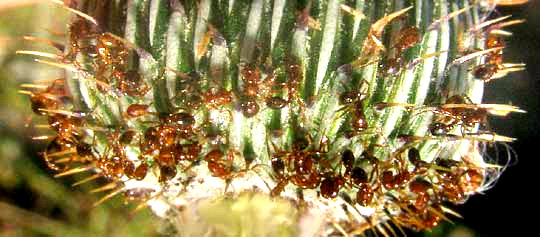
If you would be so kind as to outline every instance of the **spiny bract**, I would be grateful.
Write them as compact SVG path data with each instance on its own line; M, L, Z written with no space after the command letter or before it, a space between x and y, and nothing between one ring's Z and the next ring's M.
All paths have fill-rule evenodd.
M77 185L103 176L111 183L93 191L111 191L98 204L122 192L127 199L149 204L158 215L166 216L169 209L197 205L198 201L218 199L225 196L234 199L243 193L259 193L292 201L299 208L298 223L309 216L321 219L320 227L315 227L321 235L336 233L358 234L368 229L388 234L389 223L418 230L433 228L454 213L444 205L463 203L469 195L488 189L505 167L505 159L491 160L484 153L485 144L500 144L514 140L485 129L487 115L504 116L511 112L524 112L515 106L481 103L484 84L525 66L503 62L504 38L511 34L504 28L522 21L494 15L488 18L497 1L427 1L289 1L285 0L221 1L138 0L118 1L87 0L83 1L52 1L74 13L68 28L65 43L43 41L56 48L55 52L18 51L43 58L36 61L64 70L65 77L46 84L26 85L33 111L38 115L47 117L52 132L38 138L49 141L43 157L51 169L58 171L58 177L83 172L92 174Z

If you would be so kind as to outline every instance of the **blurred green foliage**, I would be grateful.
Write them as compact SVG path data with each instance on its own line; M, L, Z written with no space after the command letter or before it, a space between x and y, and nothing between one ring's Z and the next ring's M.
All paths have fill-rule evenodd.
M133 205L123 205L121 197L94 208L93 203L104 194L88 194L89 190L98 186L100 182L71 188L71 184L85 177L83 175L55 180L37 153L44 148L45 143L31 140L31 136L47 134L47 129L33 127L37 124L45 124L32 114L27 96L18 93L19 84L41 79L50 79L60 77L62 71L44 67L33 62L31 57L15 55L16 50L23 49L42 50L48 52L55 52L51 47L35 42L23 42L22 35L30 35L51 38L60 38L55 32L63 32L67 14L59 8L46 4L0 10L0 158L0 236L149 236L156 235L156 227L149 210L143 210L132 214Z

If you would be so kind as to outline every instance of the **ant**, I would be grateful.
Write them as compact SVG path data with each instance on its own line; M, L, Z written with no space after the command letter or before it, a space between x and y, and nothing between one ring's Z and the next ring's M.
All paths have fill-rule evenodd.
M249 162L246 162L246 168L241 170L237 171L233 174L234 168L233 164L235 156L240 152L230 149L225 153L218 148L213 149L205 155L204 160L207 161L208 168L214 177L218 177L224 179L229 183L231 179L247 171L252 170L259 166L259 165L252 166L250 169Z
M140 165L136 167L131 177L127 176L130 178L134 178L135 180L139 180L139 181L144 179L148 171L149 166L148 165L146 162L142 161Z
M369 183L360 183L362 184L358 185L358 190L356 196L356 202L361 205L365 207L370 205L372 203L374 196L374 191Z
M393 189L397 189L402 186L407 182L410 180L410 175L411 175L407 170L402 160L398 159L399 165L395 166L392 166L382 171L380 178L380 181L383 187L390 190ZM394 172L393 169L397 169Z
M274 109L280 109L285 107L288 103L289 102L279 97L273 96L275 97L268 97L265 101L265 103L269 108Z
M486 51L490 51L485 56L485 63L481 65L477 66L472 69L472 74L475 78L483 80L485 82L500 78L506 75L510 72L512 72L524 70L524 64L507 64L503 63L503 50L505 47L505 42L501 36L508 35L508 32L501 30L504 27L517 24L524 22L523 20L512 20L501 22L509 17L501 17L496 19L485 22L475 27L476 31L484 27L489 26L485 33L487 36L485 42Z
M126 110L126 115L131 118L135 118L143 116L150 114L149 110L150 106L151 105L141 104L132 104L128 106Z
M38 115L42 115L43 116L48 114L47 110L54 109L58 108L59 102L57 98L53 95L46 93L31 93L30 96L31 107L33 112Z
M142 161L136 168L133 161L129 159L127 154L126 149L137 135L135 131L131 130L128 130L124 132L113 132L109 137L109 145L103 153L103 156L97 161L98 165L103 171L106 177L112 178L113 177L119 178L124 175L131 179L142 180L146 175L147 165ZM112 151L112 158L107 158L110 151Z
M277 186L273 188L271 192L272 196L279 195L287 184L291 182L298 187L306 189L312 189L318 187L321 181L319 162L323 153L325 153L323 146L325 146L324 138L321 139L318 147L311 147L310 137L308 134L307 138L298 137L294 139L291 151L274 151L272 158L272 168L278 180ZM275 146L272 142L273 147L275 148Z
M465 198L465 193L461 187L459 183L459 170L461 166L461 163L457 161L448 159L443 159L439 157L435 161L437 166L444 169L437 169L438 178L438 182L435 182L437 190L437 192L443 199L457 204L463 202Z
M215 87L212 87L203 93L204 103L208 108L210 108L214 109L222 106L226 106L232 103L233 99L233 95L232 92L224 90L223 88L219 89Z
M263 98L268 106L272 108L284 107L283 100L278 97L270 97L270 94L275 83L276 75L272 72L268 74L264 80L260 79L262 78L260 69L257 67L253 68L249 66L247 66L241 69L241 73L243 78L243 88L242 95L243 93L243 98L239 106L244 116L249 118L255 116L259 111L259 106L257 102L257 98Z
M257 67L254 69L248 66L242 69L241 73L244 79L244 88L243 92L244 96L249 97L260 97L267 98L271 92L273 87L276 82L276 76L274 72L266 73L267 74L264 80L261 80L262 78L260 69Z
M231 175L232 169L233 159L233 155L230 151L226 155L219 149L214 149L209 152L205 155L204 159L208 164L208 168L213 176L223 178Z
M400 29L398 33L399 37L397 41L394 45L394 47L397 51L397 55L401 56L403 52L407 49L412 47L419 43L421 39L420 35L419 30L416 26L405 26Z
M127 70L128 62L128 57L133 49L140 54L142 50L130 45L122 39L110 33L101 33L97 31L86 32L72 39L72 53L75 55L81 52L93 59L94 67L96 74L96 81L101 82L98 88L102 91L107 91L108 88L101 86L105 83L109 83L109 78L113 78L116 82L117 89L123 94L136 97L144 96L150 89L143 80L140 74L137 70ZM78 42L82 39L89 41L91 39L96 42L95 44L81 45ZM81 21L75 24L90 24L87 22Z
M66 98L67 94L64 82L64 79L55 79L52 84L46 87L44 91L34 93L34 92L23 90L19 91L19 93L30 95L30 99L31 105L32 110L35 114L43 116L48 114L47 110L54 110L59 108L61 102ZM28 84L24 84L20 86L29 87L41 87L41 85Z
M145 131L143 135L143 139L141 139L140 148L141 152L145 155L150 154L159 149L160 147L160 138L159 134L158 127L150 127L145 130Z
M101 58L101 63L105 65L111 65L115 69L116 67L125 66L127 62L127 57L129 53L126 45L121 41L109 33L103 33L98 35L96 47L97 47L98 53Z
M103 157L97 160L97 165L99 169L100 169L105 177L109 179L117 178L121 178L124 174L124 159L121 157L116 155L110 158L108 158L106 154Z
M420 178L416 178L416 179L410 182L409 185L409 189L412 193L416 194L416 198L413 203L414 207L418 210L425 210L430 200L430 194L428 193L429 189L432 189L432 184L428 181L424 179Z
M165 182L170 180L174 178L177 174L177 170L176 166L160 166L160 175L158 179L159 182Z
M149 154L163 147L167 147L171 146L177 142L179 138L182 139L188 139L195 134L194 130L196 130L195 125L196 122L194 117L190 113L184 112L179 112L177 113L166 113L158 114L160 121L159 125L147 128L144 133L143 138L140 144L140 148L143 154ZM152 113L148 111L149 106L141 104L133 104L128 107L127 113L129 117L136 117Z
M59 137L65 138L78 137L83 134L79 130L83 122L82 117L71 116L63 114L53 114L48 117L49 126L56 132Z
M404 51L418 44L421 39L418 27L412 26L406 26L401 28L398 32L398 37L399 37L393 47L396 50L393 58L387 58L385 64L385 72L389 75L394 75L403 67L404 63L403 55Z
M327 177L323 180L321 181L320 186L320 191L322 196L327 199L336 198L338 194L340 189L345 183L345 178L339 174L338 175L334 175Z
M408 158L409 162L413 164L415 168L415 171L426 167L430 164L422 160L421 159L419 150L416 148L413 147L408 150Z
M407 207L402 207L402 213L398 216L397 220L402 223L409 227L419 231L420 230L431 229L439 225L442 219L449 220L441 213L443 212L440 205L433 205L430 207L422 210L416 209L414 206L410 205Z
M48 168L56 172L63 171L67 169L67 165L63 164L53 157L61 156L69 154L74 153L73 149L77 145L69 139L65 139L61 137L57 136L47 145L45 150L42 154L44 160Z
M508 105L484 104L474 104L468 96L454 95L447 100L445 104L435 108L434 112L442 116L441 118L430 126L430 130L434 135L441 134L436 131L442 129L446 132L458 125L463 125L466 130L473 129L476 124L484 124L486 121L488 113L489 114L504 116L511 112L524 112L516 107Z
M359 166L355 166L355 160L354 153L348 149L342 152L341 158L341 162L345 168L345 176L344 174L345 181L349 181L352 186L357 188L356 197L356 202L360 205L364 206L368 206L372 203L375 193L376 189L373 188L370 182L370 178L364 168ZM377 158L371 155L365 150L360 157L364 160L370 163L374 166L374 170L378 170L378 163ZM338 181L337 183L338 185L342 182Z
M464 130L463 132L471 130L478 124L483 124L486 122L488 114L498 116L505 116L512 112L524 113L524 111L515 106L500 104L474 104L469 97L465 95L454 95L446 100L446 103L438 106L428 107L419 106L422 110L418 113L429 111L439 116L430 124L429 129L432 135L445 135L456 127L461 125ZM416 105L397 103L377 103L374 105L376 109L382 109L391 106L401 106L408 109L417 107Z
M74 59L81 49L86 47L83 41L91 41L88 39L95 38L99 34L99 30L96 25L86 19L78 18L69 25L69 37L71 46L70 55L66 56L69 58Z
M364 104L365 100L367 96L365 87L361 85L361 89L359 91L351 90L343 92L339 97L339 101L342 106L337 112L343 112L347 111L348 113L343 114L352 114L350 121L352 129L352 136L356 135L365 131L369 128L369 126L365 115ZM368 84L368 82L362 79L362 85Z
M197 142L192 142L194 143L180 145L180 151L177 157L178 161L182 160L193 161L197 160L198 157L202 149L202 145Z
M299 92L298 90L301 82L303 78L303 74L302 70L301 65L297 64L289 64L286 69L287 69L288 80L287 83L288 97L288 101L289 103L294 100L302 107L305 107L299 96Z
M160 119L162 123L171 127L174 128L181 138L188 138L192 135L194 134L196 120L192 114L185 112L177 112L179 113L166 114L163 116L162 114Z
M120 92L130 96L137 97L141 97L147 94L150 88L143 80L140 74L137 70L129 70L125 72L121 71L113 74L117 82L117 87Z
M165 68L165 70L171 71L176 75L177 79L177 85L178 91L172 99L176 104L180 104L180 107L186 110L195 110L199 108L203 102L202 93L199 84L200 75L196 71L192 71L188 73L186 73L170 68ZM208 95L212 93L206 94Z
M490 49L495 48L501 48L487 54L485 63L475 67L472 70L472 74L475 78L480 79L486 82L506 76L510 72L520 71L524 70L524 64L509 64L503 63L503 52L502 50L505 46L504 41L497 36L491 34L486 41L486 48Z
M240 103L239 107L245 117L250 118L254 116L258 113L259 109L259 106L257 102L255 97L245 97Z
M371 189L367 183L368 181L368 177L364 169L360 167L353 167L355 162L355 158L353 152L348 149L342 153L341 158L341 162L345 168L345 171L343 177L338 171L337 176L335 173L329 177L325 178L321 183L320 189L321 191L321 195L326 198L334 198L338 195L339 190L345 183L350 181L359 188L357 195L359 195L358 199L360 203L366 203L370 202L373 193Z

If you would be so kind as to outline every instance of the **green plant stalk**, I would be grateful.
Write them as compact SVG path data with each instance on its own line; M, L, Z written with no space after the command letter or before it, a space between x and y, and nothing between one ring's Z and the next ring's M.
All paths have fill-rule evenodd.
M63 110L86 111L79 141L93 145L93 157L89 162L96 165L92 171L103 174L119 187L114 192L145 189L152 190L145 200L158 215L166 217L178 206L196 206L200 200L215 200L226 196L235 199L242 193L274 193L282 180L289 182L278 195L297 204L300 212L289 217L300 221L315 216L321 233L358 233L388 221L417 229L430 228L423 221L433 216L444 219L441 201L463 202L467 196L487 188L505 167L489 166L477 148L481 143L513 140L493 133L478 133L478 122L468 128L463 114L444 115L443 107L453 95L471 99L465 103L475 111L480 110L485 81L474 77L472 72L487 60L484 54L464 60L469 53L486 49L486 38L495 23L480 27L494 7L482 1L444 1L440 0L392 1L289 1L285 0L221 1L170 1L150 0L108 1L86 0L74 6L96 20L99 34L84 38L77 29L71 29L68 44L80 50L81 39L94 46L105 34L118 36L112 42L130 52L125 66L115 64L115 59L101 55L93 58L68 46L64 55L75 55L74 59L64 58L62 62L73 66L65 80L74 105L66 105ZM175 142L184 145L196 143L203 145L196 162L180 161L174 165L175 175L164 181L160 154L165 148L143 155L141 144L150 143L144 132L163 123L165 115L179 112L191 113L195 121L190 139L175 137ZM483 181L473 190L463 191L463 197L453 201L446 197L429 198L427 212L412 214L408 206L418 195L409 187L415 178L431 182L429 194L435 196L446 191L438 159L455 161L459 166L448 168L460 179L468 169L481 172ZM304 154L313 155L318 177L323 181L343 176L345 183L334 198L325 198L321 180L315 187L303 188L292 180L300 173L297 162ZM353 183L341 157L347 149L357 158L352 164L367 170L375 199L363 206L357 197L360 187ZM127 174L111 177L106 166L115 157L121 157L138 165L148 163L151 169L142 180L128 178ZM126 94L120 87L122 81L113 77L104 79L100 66L108 72L137 70L143 81L135 87L149 86L149 92L134 96ZM207 155L219 149L231 163L227 175L215 175ZM136 131L138 141L123 146L124 154L115 149L115 138L129 130ZM397 188L386 188L382 173L389 170L393 175L410 174ZM415 163L405 157L411 148L418 149L422 161L432 165L424 172L417 171ZM152 105L144 118L130 118L125 111L132 104ZM419 39L407 47L399 48L405 36L402 29L409 26L416 27ZM440 121L456 125L444 134L432 137L429 126ZM215 91L230 92L232 102L213 105L209 98L217 96ZM254 82L249 80L245 70L259 71L254 95L248 92ZM287 165L285 178L280 176L271 160L280 159ZM367 128L356 131L353 123L360 111L364 115ZM271 108L266 100L278 96L286 103L282 109ZM358 92L353 104L345 105L340 101L347 92ZM190 96L201 96L201 107L191 106ZM256 103L258 111L252 114L246 111L248 101ZM99 81L109 83L110 89L104 90L99 88ZM377 161L368 161L363 152L371 154ZM392 72L391 60L401 61ZM272 77L276 80L268 86L265 80ZM114 46L98 47L99 53ZM77 15L73 21L86 20Z

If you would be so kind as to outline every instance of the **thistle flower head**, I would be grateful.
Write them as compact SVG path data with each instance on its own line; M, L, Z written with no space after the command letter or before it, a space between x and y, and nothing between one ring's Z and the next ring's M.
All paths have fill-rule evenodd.
M182 207L197 208L201 202L226 197L234 200L255 193L278 200L283 199L295 204L299 223L313 217L319 218L318 234L360 234L368 229L387 234L389 223L417 230L432 228L455 213L446 205L464 203L469 196L491 187L506 166L504 161L488 159L483 148L488 144L510 142L514 140L486 129L486 117L525 111L510 105L482 103L483 86L511 72L523 69L524 64L503 62L505 27L522 22L504 16L489 18L494 1L420 1L368 2L256 0L252 1L126 1L78 1L52 1L74 13L64 44L52 44L57 52L18 51L38 57L37 61L65 71L65 77L46 84L36 84L21 92L29 95L34 113L47 117L52 132L42 137L50 142L42 155L50 168L58 172L57 177L88 171L90 176L76 185L101 177L110 182L93 192L109 191L96 205L119 194L150 206L156 214L165 217Z

